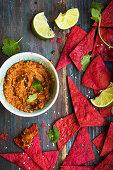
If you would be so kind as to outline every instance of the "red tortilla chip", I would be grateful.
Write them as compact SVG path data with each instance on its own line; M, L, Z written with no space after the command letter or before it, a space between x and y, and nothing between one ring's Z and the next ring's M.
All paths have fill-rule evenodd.
M93 60L85 72L82 79L82 85L84 86L98 90L102 90L108 87L108 86L112 80L113 78L112 74L111 74L105 65L101 57L99 56L97 56L97 57L93 59Z
M59 129L60 134L60 138L58 142L57 141L58 149L61 150L65 145L72 137L79 129L80 127L76 118L75 114L73 112L72 114L60 119L57 121L56 122L54 125L55 126Z
M30 157L31 157L33 161L37 163L38 166L39 164L39 167L45 170L46 168L44 160L42 153L41 146L40 147L40 142L38 134L34 136L33 139L32 145L28 148L26 147L22 148L29 156ZM18 137L14 139L14 141L19 147L20 145L20 138L18 135ZM30 132L34 130L37 125L38 124L32 124L32 125L29 129Z
M96 148L100 151L101 151L106 137L108 130L107 128L106 130L105 130L98 136L94 139L92 141L94 145L95 143Z
M42 169L29 157L26 153L8 153L4 154L0 154L0 156L1 156L11 162L14 163L19 166L27 170L29 169L31 170L35 169L33 170L38 170ZM58 155L58 151L52 151L48 152L43 152L43 156L44 156L45 163L47 170L52 170L53 166L54 167L57 160Z
M113 49L111 48L110 48L103 43L100 38L98 34L97 35L96 40L94 46L93 53L92 51L93 57L95 57L99 55L101 56L104 61L113 61ZM113 29L104 28L100 28L100 31L101 35L105 42L106 42L110 45L113 46Z
M8 153L4 154L0 154L0 156L1 156L11 162L14 163L22 168L26 169L27 170L29 169L34 170L32 169L36 170L34 169L40 170L40 168L29 156L25 153Z
M96 31L96 27L94 27L84 38L75 48L70 54L71 55L69 55L71 59L75 65L78 69L80 71L81 71L83 66L81 64L82 57L86 54L87 54L93 50L94 40L95 33Z
M113 0L111 0L111 2L109 4L102 13L101 20L102 18L100 26L103 27L113 27ZM93 26L97 26L97 25L96 21L93 25Z
M103 161L94 168L94 170L113 170L113 150Z
M100 113L104 118L107 117L112 116L111 110L113 106L112 104L111 106L104 108L99 108Z
M92 147L91 142L89 135L88 130L85 126L84 128L81 128L78 133L73 145L71 148L71 149L68 155L64 161L63 164L63 166L73 166L80 165L89 161L91 161L95 159L95 158Z
M91 105L89 101L86 98L78 89L73 82L69 76L68 78L68 82L71 96L75 112L77 119L81 127L90 126L103 126L108 125L107 121L100 115L93 105Z
M100 155L101 156L107 156L113 149L113 123L111 122L107 135L103 146L102 151Z
M94 167L95 166L61 166L60 170L92 170Z
M87 33L81 28L79 26L75 25L71 30L71 31L66 42L60 57L59 61L57 65L56 70L58 70L64 67L72 62L70 58L69 59L69 55L76 46L84 37Z
M47 170L52 170L56 163L58 157L59 151L50 151L48 152L44 152L42 153L44 157L44 159L46 166Z

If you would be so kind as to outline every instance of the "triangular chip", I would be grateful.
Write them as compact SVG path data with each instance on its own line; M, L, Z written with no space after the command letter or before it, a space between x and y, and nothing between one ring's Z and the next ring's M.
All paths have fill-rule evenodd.
M80 127L76 118L75 114L73 113L69 115L56 121L54 125L55 126L59 129L60 134L60 138L58 142L57 141L58 148L60 151L71 138L79 129Z
M93 144L95 144L96 148L100 151L102 150L103 145L106 138L106 137L108 130L107 128L106 130L105 130L98 136L96 138L92 140Z
M63 166L73 166L80 165L89 161L91 161L95 159L95 158L92 147L91 142L89 135L88 130L85 126L84 128L81 128L78 133L73 145L72 146L70 151L68 155L64 161L63 164Z
M39 167L45 170L46 168L44 160L42 153L41 146L40 147L40 142L39 138L38 133L33 137L32 144L32 145L28 147L23 147L21 143L21 133L16 139L15 137L14 142L26 152L29 156L30 157L31 157L34 162L36 162ZM37 124L32 124L32 126L26 130L30 131L29 132L29 134L35 130L35 129L39 130L37 128Z
M112 116L113 115L111 111L111 110L113 106L113 103L111 106L104 108L99 108L100 113L104 118L107 117Z
M82 79L82 85L84 86L98 90L102 90L108 87L108 86L112 80L113 78L112 74L111 74L105 65L101 57L99 56L97 56L97 57L93 59L93 60L85 72Z
M109 4L102 13L101 20L101 22L100 26L103 27L113 27L113 0L111 0L111 2ZM97 26L97 25L96 21L93 25L93 26Z
M86 54L87 54L93 50L94 40L94 39L96 28L95 26L84 38L75 48L70 54L71 55L69 55L71 59L79 71L81 71L83 66L81 64L82 57Z
M43 154L46 167L47 170L52 170L56 163L58 157L59 151L47 151L49 152L45 152L41 153Z
M60 170L92 170L94 167L95 166L61 166Z
M102 151L100 155L101 156L107 156L113 149L113 123L111 122L107 135L103 146Z
M84 37L87 33L81 28L79 26L75 25L71 30L71 31L66 42L60 57L59 61L57 65L56 70L58 70L64 67L72 62L69 56L69 55L76 46Z
M86 98L78 89L73 82L69 76L68 79L69 88L72 100L75 112L77 119L81 127L90 126L104 126L108 124L106 120L100 115L93 105L91 105L89 101Z
M113 170L113 150L99 165L96 165L98 166L93 169L95 170Z
M25 153L8 153L4 154L0 154L0 156L1 156L11 162L14 163L22 168L23 168L27 170L34 170L32 169L36 170L34 169L39 170L40 170L40 168L29 156Z
M98 34L97 33L96 40L94 46L93 53L92 51L93 57L95 57L99 55L101 56L104 61L113 61L113 49L111 48L110 48L103 43L100 38ZM113 46L113 29L107 28L100 28L100 31L101 35L105 42L106 42L110 45Z
M29 156L25 153L7 153L5 154L0 154L0 156L1 156L11 162L14 163L19 166L23 168L28 170L29 169L34 170L32 169L36 170L40 170L40 168ZM43 152L44 159L46 167L47 170L53 170L51 169L55 166L57 159L58 155L58 151L50 151L48 152Z

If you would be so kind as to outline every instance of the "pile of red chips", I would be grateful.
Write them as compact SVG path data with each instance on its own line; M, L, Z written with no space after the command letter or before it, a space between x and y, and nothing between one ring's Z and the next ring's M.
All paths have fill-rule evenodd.
M68 83L72 101L75 113L69 115L56 121L54 125L59 129L60 133L60 138L57 144L60 151L77 131L78 131L77 137L76 137L73 145L68 155L64 161L61 167L62 170L81 170L85 169L90 170L88 169L104 170L113 169L113 123L109 124L104 118L112 115L111 113L111 109L113 105L109 107L105 108L99 108L100 114L96 109L78 89L73 82L69 76L68 79ZM113 81L113 75L109 71L103 61L113 61L113 49L105 45L101 40L99 36L96 32L97 28L97 24L95 22L91 31L87 35L79 26L74 26L71 30L70 34L61 54L60 59L56 68L58 70L69 64L73 62L78 70L81 71L83 66L81 64L82 57L92 51L92 60L90 64L83 75L81 83L82 85L93 89L96 96L99 95L99 91L107 88L109 84ZM102 15L102 19L100 31L103 38L109 45L113 46L113 0L112 0L105 10L103 11ZM86 162L90 161L95 160L95 158L92 147L91 142L87 128L87 127L91 126L106 126L106 130L104 131L98 136L94 139L92 141L96 146L100 153L100 157L105 159L96 166L86 166ZM96 35L96 39L94 38Z

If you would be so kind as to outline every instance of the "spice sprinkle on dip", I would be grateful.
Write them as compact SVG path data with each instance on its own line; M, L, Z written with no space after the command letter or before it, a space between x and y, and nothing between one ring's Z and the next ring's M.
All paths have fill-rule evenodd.
M31 61L19 61L19 62L11 66L8 70L5 77L4 82L3 89L5 97L8 103L9 103L18 109L18 110L26 112L32 112L39 109L42 109L49 100L50 98L50 89L51 83L52 81L51 76L47 69L43 65L38 63L39 62Z

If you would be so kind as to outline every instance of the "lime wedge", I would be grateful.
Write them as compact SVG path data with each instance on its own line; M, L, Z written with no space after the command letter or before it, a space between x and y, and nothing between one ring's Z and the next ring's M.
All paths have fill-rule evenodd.
M42 39L49 39L54 38L55 35L53 31L49 26L48 21L47 23L47 18L45 17L44 12L40 12L42 13L39 13L36 15L35 16L33 19L32 26L32 30L35 35L36 36L37 36Z
M107 107L113 104L113 82L109 87L102 91L100 95L94 99L91 99L91 102L94 106L99 107Z
M66 13L62 14L61 12L55 20L56 25L61 29L65 30L66 29L73 27L78 21L79 17L79 12L78 8L72 8L74 9L69 9Z

